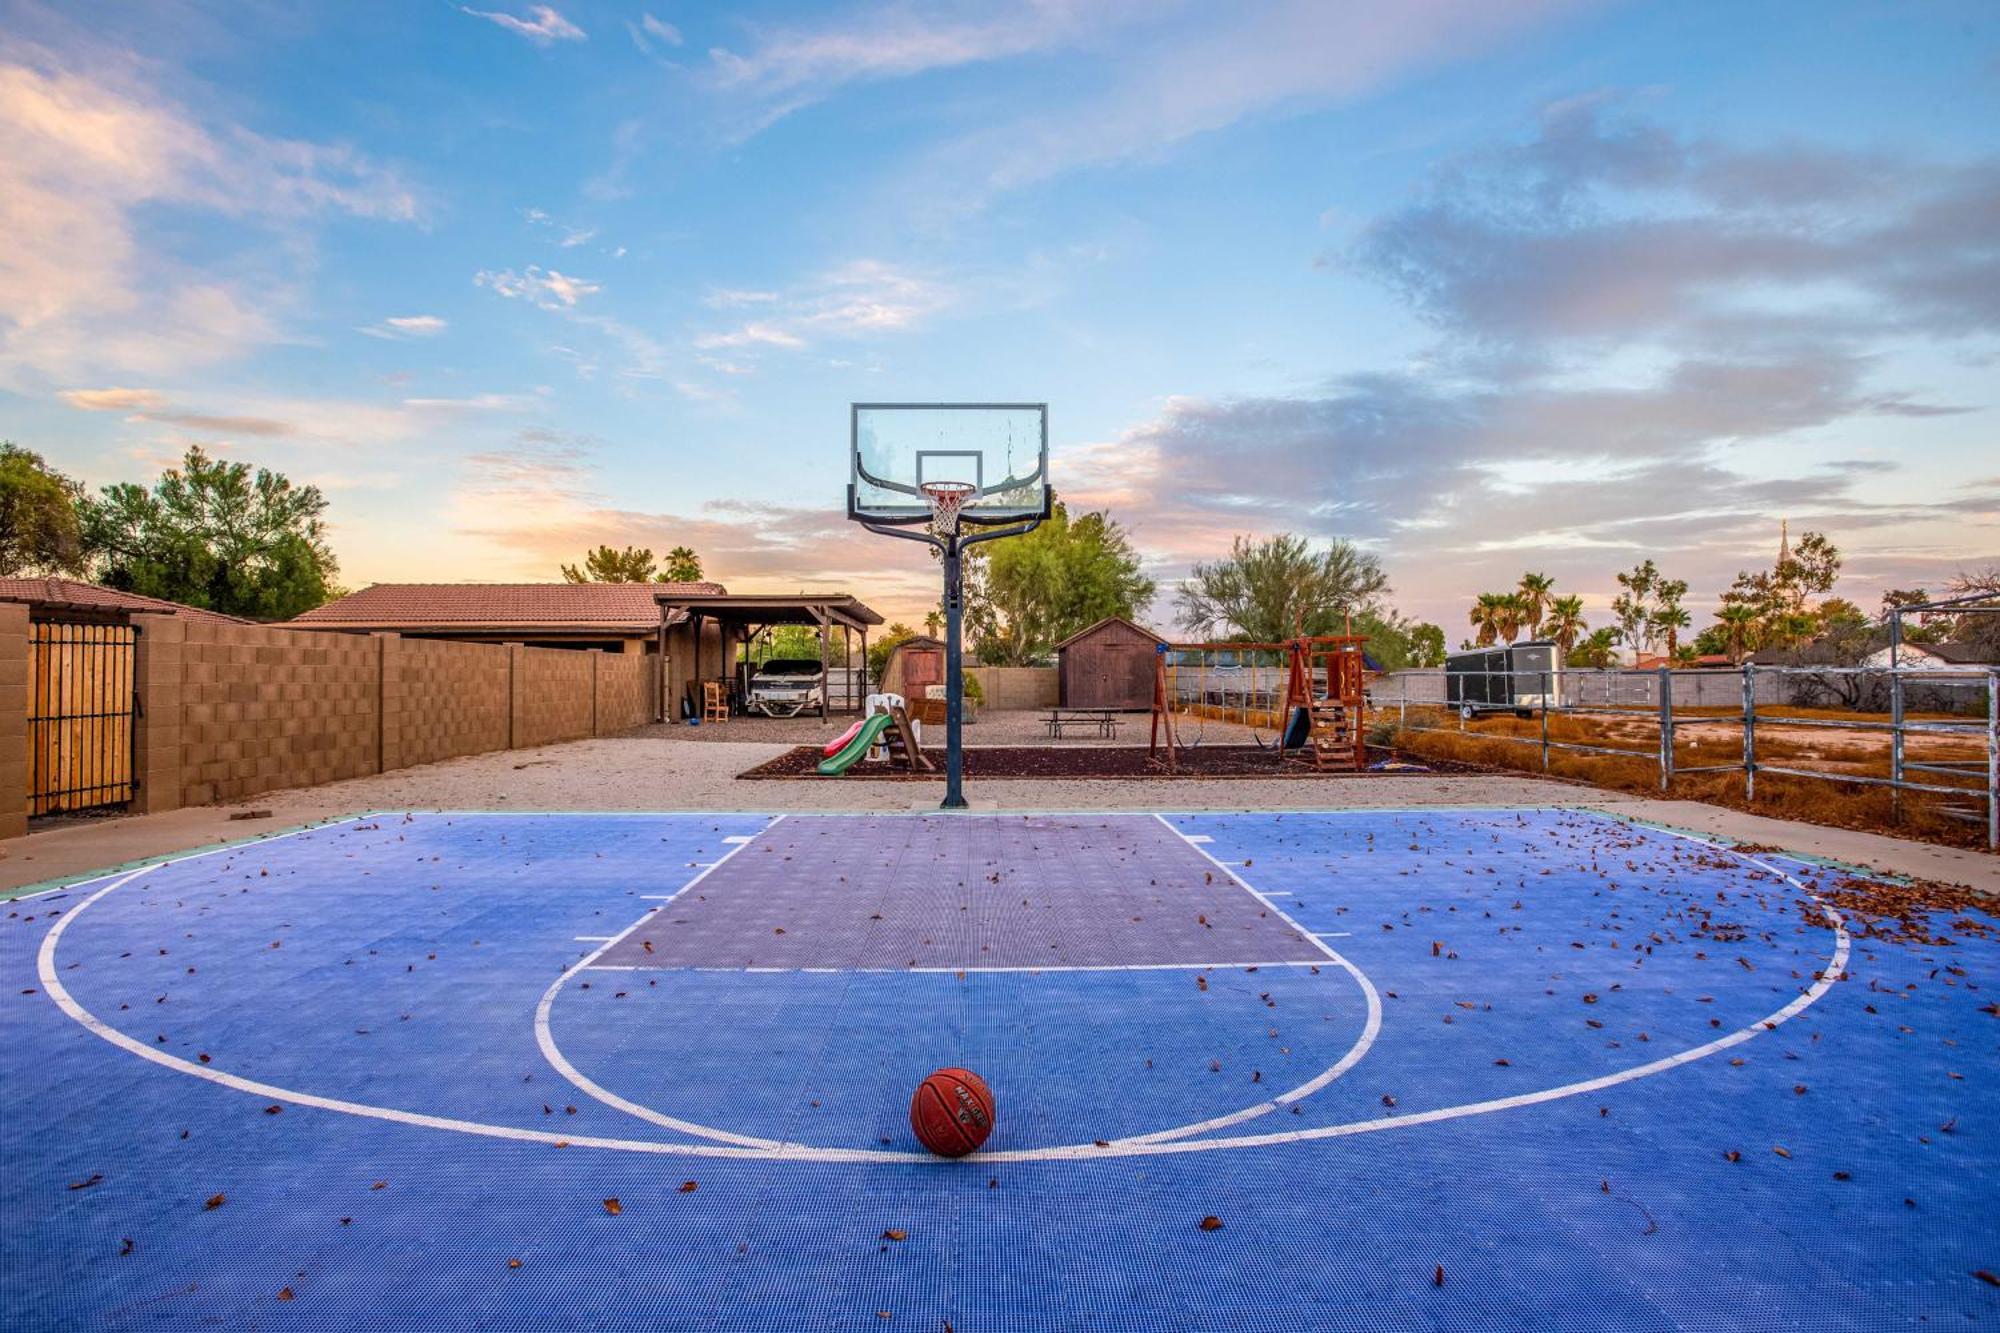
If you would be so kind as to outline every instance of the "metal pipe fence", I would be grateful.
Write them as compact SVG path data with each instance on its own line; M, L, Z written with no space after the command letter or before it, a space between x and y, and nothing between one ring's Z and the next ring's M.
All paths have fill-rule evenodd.
M1675 776L1741 772L1746 800L1755 802L1758 774L1890 788L1899 818L1904 792L1949 797L1936 808L1947 817L1983 824L1987 847L2000 850L2000 667L1928 668L1746 666L1737 669L1508 671L1436 670L1394 672L1370 688L1370 708L1395 713L1397 729L1412 733L1451 732L1538 749L1543 772L1555 753L1576 753L1647 760L1657 767L1659 790L1668 792ZM1806 747L1806 759L1759 752L1759 724L1868 738L1886 736L1887 775L1801 764L1826 756ZM1550 718L1613 719L1642 724L1643 733L1578 739L1551 736ZM1684 762L1681 754L1720 729L1741 735L1740 757L1727 762ZM1480 725L1486 719L1508 715L1540 721L1534 734ZM1939 740L1967 741L1956 753L1937 754ZM1477 689L1468 688L1462 677L1485 677ZM1804 709L1839 713L1832 717L1806 715ZM1617 723L1605 730L1630 731Z

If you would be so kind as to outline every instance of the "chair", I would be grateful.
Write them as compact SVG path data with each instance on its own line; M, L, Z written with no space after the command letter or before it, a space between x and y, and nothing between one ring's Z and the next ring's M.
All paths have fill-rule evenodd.
M703 721L720 723L728 721L729 715L726 686L722 681L704 681L703 686Z

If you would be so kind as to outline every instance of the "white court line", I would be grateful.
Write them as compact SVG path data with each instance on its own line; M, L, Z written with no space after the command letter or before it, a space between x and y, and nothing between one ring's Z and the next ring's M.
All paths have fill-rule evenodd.
M166 1053L110 1027L81 1006L62 985L56 964L57 942L77 916L108 893L169 861L138 867L93 894L51 927L38 953L38 972L45 991L66 1015L106 1042L166 1068L264 1098L411 1126L556 1147L580 1147L666 1156L830 1163L919 1163L942 1169L951 1163L920 1153L784 1144L768 1149L740 1145L671 1143L597 1136L566 1137L551 1133L380 1107L283 1088L201 1066ZM1811 987L1777 1012L1696 1048L1609 1075L1525 1094L1427 1111L1294 1131L1187 1140L1120 1140L1100 1148L1094 1144L984 1152L974 1155L981 1161L1079 1160L1274 1146L1402 1129L1555 1101L1621 1084L1699 1061L1773 1030L1804 1012L1842 978L1852 945L1841 914L1791 875L1719 842L1666 829L1661 831L1715 848L1779 876L1806 895L1831 921L1836 943L1834 954ZM221 848L176 859L190 859L236 848Z
M678 895L670 894L664 895L639 895L641 900L650 901L670 901Z
M566 982L579 971L594 966L599 960L664 908L651 908L628 927L581 960L564 969L542 995L536 1007L533 1024L536 1040L543 1055L562 1077L590 1097L647 1122L683 1133L768 1152L784 1150L787 1145L781 1141L740 1134L674 1118L629 1100L594 1082L563 1055L551 1033L550 1020L553 1004ZM731 850L687 881L668 901L686 893L750 845L752 838L733 834ZM762 831L767 832L785 819L782 814L769 822Z
M1344 931L1335 931L1333 932L1322 932L1314 933L1313 938L1317 939L1340 938L1351 937L1352 932Z
M726 835L723 840L726 843L739 845L745 845L754 840L754 835Z
M1364 972L1258 891L1235 870L1227 866L1162 815L1154 815L1160 823L1265 905L1352 977L1363 993L1367 1009L1363 1030L1355 1042L1337 1062L1308 1081L1257 1104L1197 1123L1137 1136L1118 1142L1155 1143L1192 1137L1254 1119L1305 1099L1338 1079L1365 1057L1380 1033L1384 1011L1378 991Z
M1213 836L1204 834L1192 835L1184 834L1179 835L1186 841L1192 844L1209 844L1213 842Z
M602 943L609 942L617 938L616 936L602 935L577 935L572 938L578 942L589 942Z
M598 964L588 970L602 970L756 974L915 975L1110 973L1168 971L1220 972L1320 966L1319 959L1251 962L1166 963L1146 964L979 966L864 967L816 967L665 965L637 968Z

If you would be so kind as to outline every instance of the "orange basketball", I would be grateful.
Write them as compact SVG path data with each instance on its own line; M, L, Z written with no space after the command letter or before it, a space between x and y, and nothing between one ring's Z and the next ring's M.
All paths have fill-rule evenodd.
M910 1105L910 1121L916 1137L931 1153L950 1158L962 1157L978 1149L987 1139L994 1123L995 1107L991 1090L977 1074L963 1068L949 1067L932 1072L916 1089Z

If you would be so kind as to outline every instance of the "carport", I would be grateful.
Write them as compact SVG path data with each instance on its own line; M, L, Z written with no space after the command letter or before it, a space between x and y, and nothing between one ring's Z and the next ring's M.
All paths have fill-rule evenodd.
M752 642L763 630L777 626L808 626L817 629L819 642L821 719L829 715L827 681L832 658L830 650L833 631L841 632L843 666L855 660L854 637L859 634L859 679L850 694L851 711L859 712L866 692L867 651L869 628L885 623L881 615L846 592L782 594L697 594L663 590L655 596L661 609L660 650L666 653L668 628L686 624L691 627L691 659L685 663L668 661L669 700L687 698L703 681L721 681L729 691L733 711L741 684L733 677L738 646ZM705 627L712 622L717 627L716 656L712 662L705 651Z

